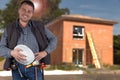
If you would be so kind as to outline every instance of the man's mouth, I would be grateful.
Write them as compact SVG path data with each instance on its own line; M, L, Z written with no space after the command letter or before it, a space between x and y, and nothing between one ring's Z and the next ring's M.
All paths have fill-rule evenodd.
M29 17L25 15L22 17L27 18Z

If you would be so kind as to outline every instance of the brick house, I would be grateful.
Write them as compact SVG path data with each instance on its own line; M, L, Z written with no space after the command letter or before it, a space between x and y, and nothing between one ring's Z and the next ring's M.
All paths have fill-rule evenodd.
M50 60L51 64L55 64L72 63L78 65L82 65L84 66L94 64L97 68L101 68L102 65L113 65L113 25L117 23L116 21L109 20L98 18L91 17L87 16L77 15L62 15L62 16L53 21L46 25L57 37L58 41L57 48L51 55L51 59Z

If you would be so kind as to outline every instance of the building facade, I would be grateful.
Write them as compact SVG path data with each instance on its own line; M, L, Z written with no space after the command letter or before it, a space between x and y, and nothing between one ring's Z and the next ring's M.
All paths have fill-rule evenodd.
M99 18L95 18L87 16L77 15L62 15L62 16L58 18L50 23L46 25L57 37L58 41L57 47L55 51L51 54L51 58L50 60L51 64L57 64L70 63L78 65L88 65L95 64L96 67L100 65L113 65L113 25L117 23L117 22L111 20L107 20Z

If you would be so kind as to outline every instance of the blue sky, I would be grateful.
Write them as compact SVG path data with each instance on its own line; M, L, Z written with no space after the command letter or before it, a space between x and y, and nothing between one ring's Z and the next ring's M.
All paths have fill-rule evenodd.
M69 9L71 14L77 14L89 16L101 18L106 19L114 20L119 22L119 24L114 25L114 34L120 34L120 0L62 0L61 4L59 5L61 9L62 8L67 8ZM0 9L1 9L5 8L5 4L9 2L11 0L0 0Z

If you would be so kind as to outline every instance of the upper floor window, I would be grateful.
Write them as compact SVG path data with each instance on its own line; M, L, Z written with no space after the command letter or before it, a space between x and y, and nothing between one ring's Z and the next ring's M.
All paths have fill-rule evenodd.
M78 39L83 39L84 35L84 26L73 26L73 38Z

